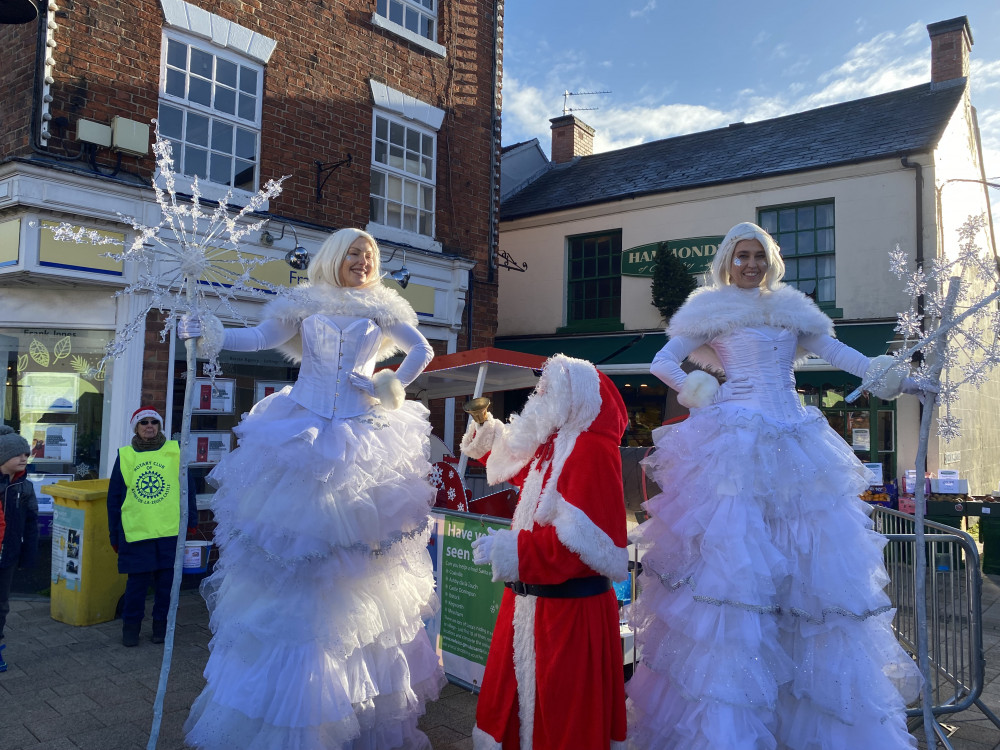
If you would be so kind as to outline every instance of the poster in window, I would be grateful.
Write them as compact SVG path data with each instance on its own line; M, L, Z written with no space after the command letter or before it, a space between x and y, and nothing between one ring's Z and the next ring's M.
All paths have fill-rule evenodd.
M22 414L69 413L76 413L79 396L79 375L75 373L47 372L30 372L24 374L19 390L20 410Z
M46 488L50 485L63 481L74 481L76 478L74 474L51 474L29 473L26 478L32 483L35 493L40 513L53 512L54 499L48 492Z
M866 451L870 450L870 430L867 428L856 428L852 430L852 448L856 451Z
M235 380L229 379L215 379L214 383L210 378L195 378L195 398L196 404L193 409L193 413L205 414L209 413L220 414L232 414L234 410L234 398Z
M255 395L254 399L255 403L260 401L273 393L280 391L285 387L294 384L294 381L281 381L257 380L255 383Z
M231 451L231 431L210 431L196 432L192 431L190 437L191 443L194 453L191 465L211 466L216 464Z
M32 425L22 426L21 434L28 442L30 446L30 454L29 461L33 463L54 462L73 463L75 459L75 437L76 425L66 424L36 423Z

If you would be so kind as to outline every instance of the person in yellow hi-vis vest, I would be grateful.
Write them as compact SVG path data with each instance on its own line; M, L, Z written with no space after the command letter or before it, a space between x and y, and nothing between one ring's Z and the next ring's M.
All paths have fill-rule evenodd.
M180 517L180 451L177 441L168 441L162 431L163 418L151 407L141 407L133 413L130 423L134 433L131 444L120 449L110 478L107 502L110 542L117 554L119 573L128 575L122 610L123 645L130 647L138 645L148 587L155 588L152 615L152 642L164 643ZM188 482L188 534L194 534L197 528L197 512L193 482Z

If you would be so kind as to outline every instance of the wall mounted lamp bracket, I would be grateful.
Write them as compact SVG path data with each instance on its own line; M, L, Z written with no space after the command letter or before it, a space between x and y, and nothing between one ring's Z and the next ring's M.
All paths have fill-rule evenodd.
M526 262L519 263L504 250L497 250L497 267L526 273L528 266Z
M325 164L319 161L315 161L316 169L316 203L322 202L322 191L328 179L336 169L342 166L350 166L352 162L352 154L347 154L346 158L336 162Z

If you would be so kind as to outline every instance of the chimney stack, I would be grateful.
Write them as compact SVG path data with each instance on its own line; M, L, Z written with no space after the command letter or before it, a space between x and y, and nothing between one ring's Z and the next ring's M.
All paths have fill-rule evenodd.
M956 79L969 77L969 57L973 40L967 16L961 16L956 18L927 25L932 46L931 55L931 86Z
M593 143L594 129L571 114L550 119L552 133L551 160L553 164L559 164L567 162L578 156L585 156L593 154Z

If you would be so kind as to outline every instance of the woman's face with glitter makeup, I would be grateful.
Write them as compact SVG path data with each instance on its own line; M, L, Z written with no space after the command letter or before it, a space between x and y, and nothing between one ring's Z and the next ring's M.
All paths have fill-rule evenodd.
M731 283L742 289L753 289L758 287L763 283L767 269L767 256L762 244L756 239L740 240L735 247L731 264L729 271Z

